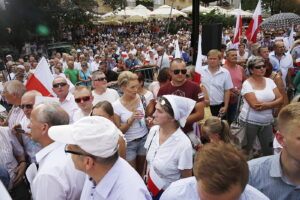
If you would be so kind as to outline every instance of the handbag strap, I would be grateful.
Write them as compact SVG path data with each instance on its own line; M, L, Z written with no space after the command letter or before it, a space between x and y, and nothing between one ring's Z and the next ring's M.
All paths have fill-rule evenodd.
M146 151L146 156L152 144L153 140L157 133L157 130L156 130L152 138ZM146 182L147 168L147 161L145 161L144 177L144 179L145 183Z

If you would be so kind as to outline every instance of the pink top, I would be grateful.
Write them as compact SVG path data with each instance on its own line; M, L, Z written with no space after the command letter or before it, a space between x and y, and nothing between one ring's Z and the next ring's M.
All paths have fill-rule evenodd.
M223 67L227 69L230 73L233 85L235 85L233 86L239 90L241 90L242 86L243 76L243 69L242 67L238 65L233 69L228 67L226 63Z

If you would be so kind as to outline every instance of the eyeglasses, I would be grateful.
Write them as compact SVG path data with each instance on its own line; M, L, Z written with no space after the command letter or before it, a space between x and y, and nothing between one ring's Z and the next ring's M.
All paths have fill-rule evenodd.
M187 73L187 69L180 69L182 70L176 69L178 70L173 70L173 72L176 76L177 75L181 72L181 74L186 74Z
M264 65L257 65L259 66L255 66L252 68L259 69L267 67Z
M20 105L21 109L25 109L23 108L29 109L33 109L33 104L24 104Z
M83 96L85 97L75 98L75 102L77 103L81 103L82 101L85 102L89 101L91 98L91 96Z
M108 79L105 77L96 79L92 80L94 81L103 81Z
M62 87L66 86L68 84L66 82L63 82L59 83L53 84L53 88L58 88L59 86Z
M85 156L94 157L94 156L81 152L72 151L67 149L68 144L67 146L66 144L64 151L66 152L64 153L76 154L74 155Z

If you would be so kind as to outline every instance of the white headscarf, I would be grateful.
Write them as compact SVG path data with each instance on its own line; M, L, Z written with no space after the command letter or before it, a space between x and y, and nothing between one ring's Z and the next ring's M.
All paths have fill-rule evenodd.
M167 99L171 105L172 108L174 113L174 117L179 123L181 127L184 127L186 123L186 121L188 117L194 108L196 103L197 102L191 99L175 95L163 95L163 97ZM161 104L163 105L166 103L162 101Z

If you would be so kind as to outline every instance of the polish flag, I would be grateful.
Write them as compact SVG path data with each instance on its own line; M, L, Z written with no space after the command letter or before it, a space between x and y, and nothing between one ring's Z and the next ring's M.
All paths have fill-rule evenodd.
M297 58L296 60L296 64L299 68L300 66L300 58Z
M234 35L233 44L235 44L239 42L239 38L242 34L242 23L241 8L241 4L240 6L236 16L236 23Z
M202 66L202 48L201 44L202 40L201 35L199 35L198 46L198 51L196 63L194 77L194 82L198 83L199 85L201 81L200 82L201 77L200 70Z
M246 36L248 40L249 41L253 41L251 42L255 43L257 39L257 34L260 29L260 27L259 27L262 22L261 9L261 0L259 0L254 13L251 21L246 32Z
M44 57L42 57L38 64L34 74L31 75L27 82L25 88L26 86L27 91L32 90L36 90L40 92L43 96L55 96L55 95L52 90L52 83L54 78L53 77L52 73L51 73L49 65Z

